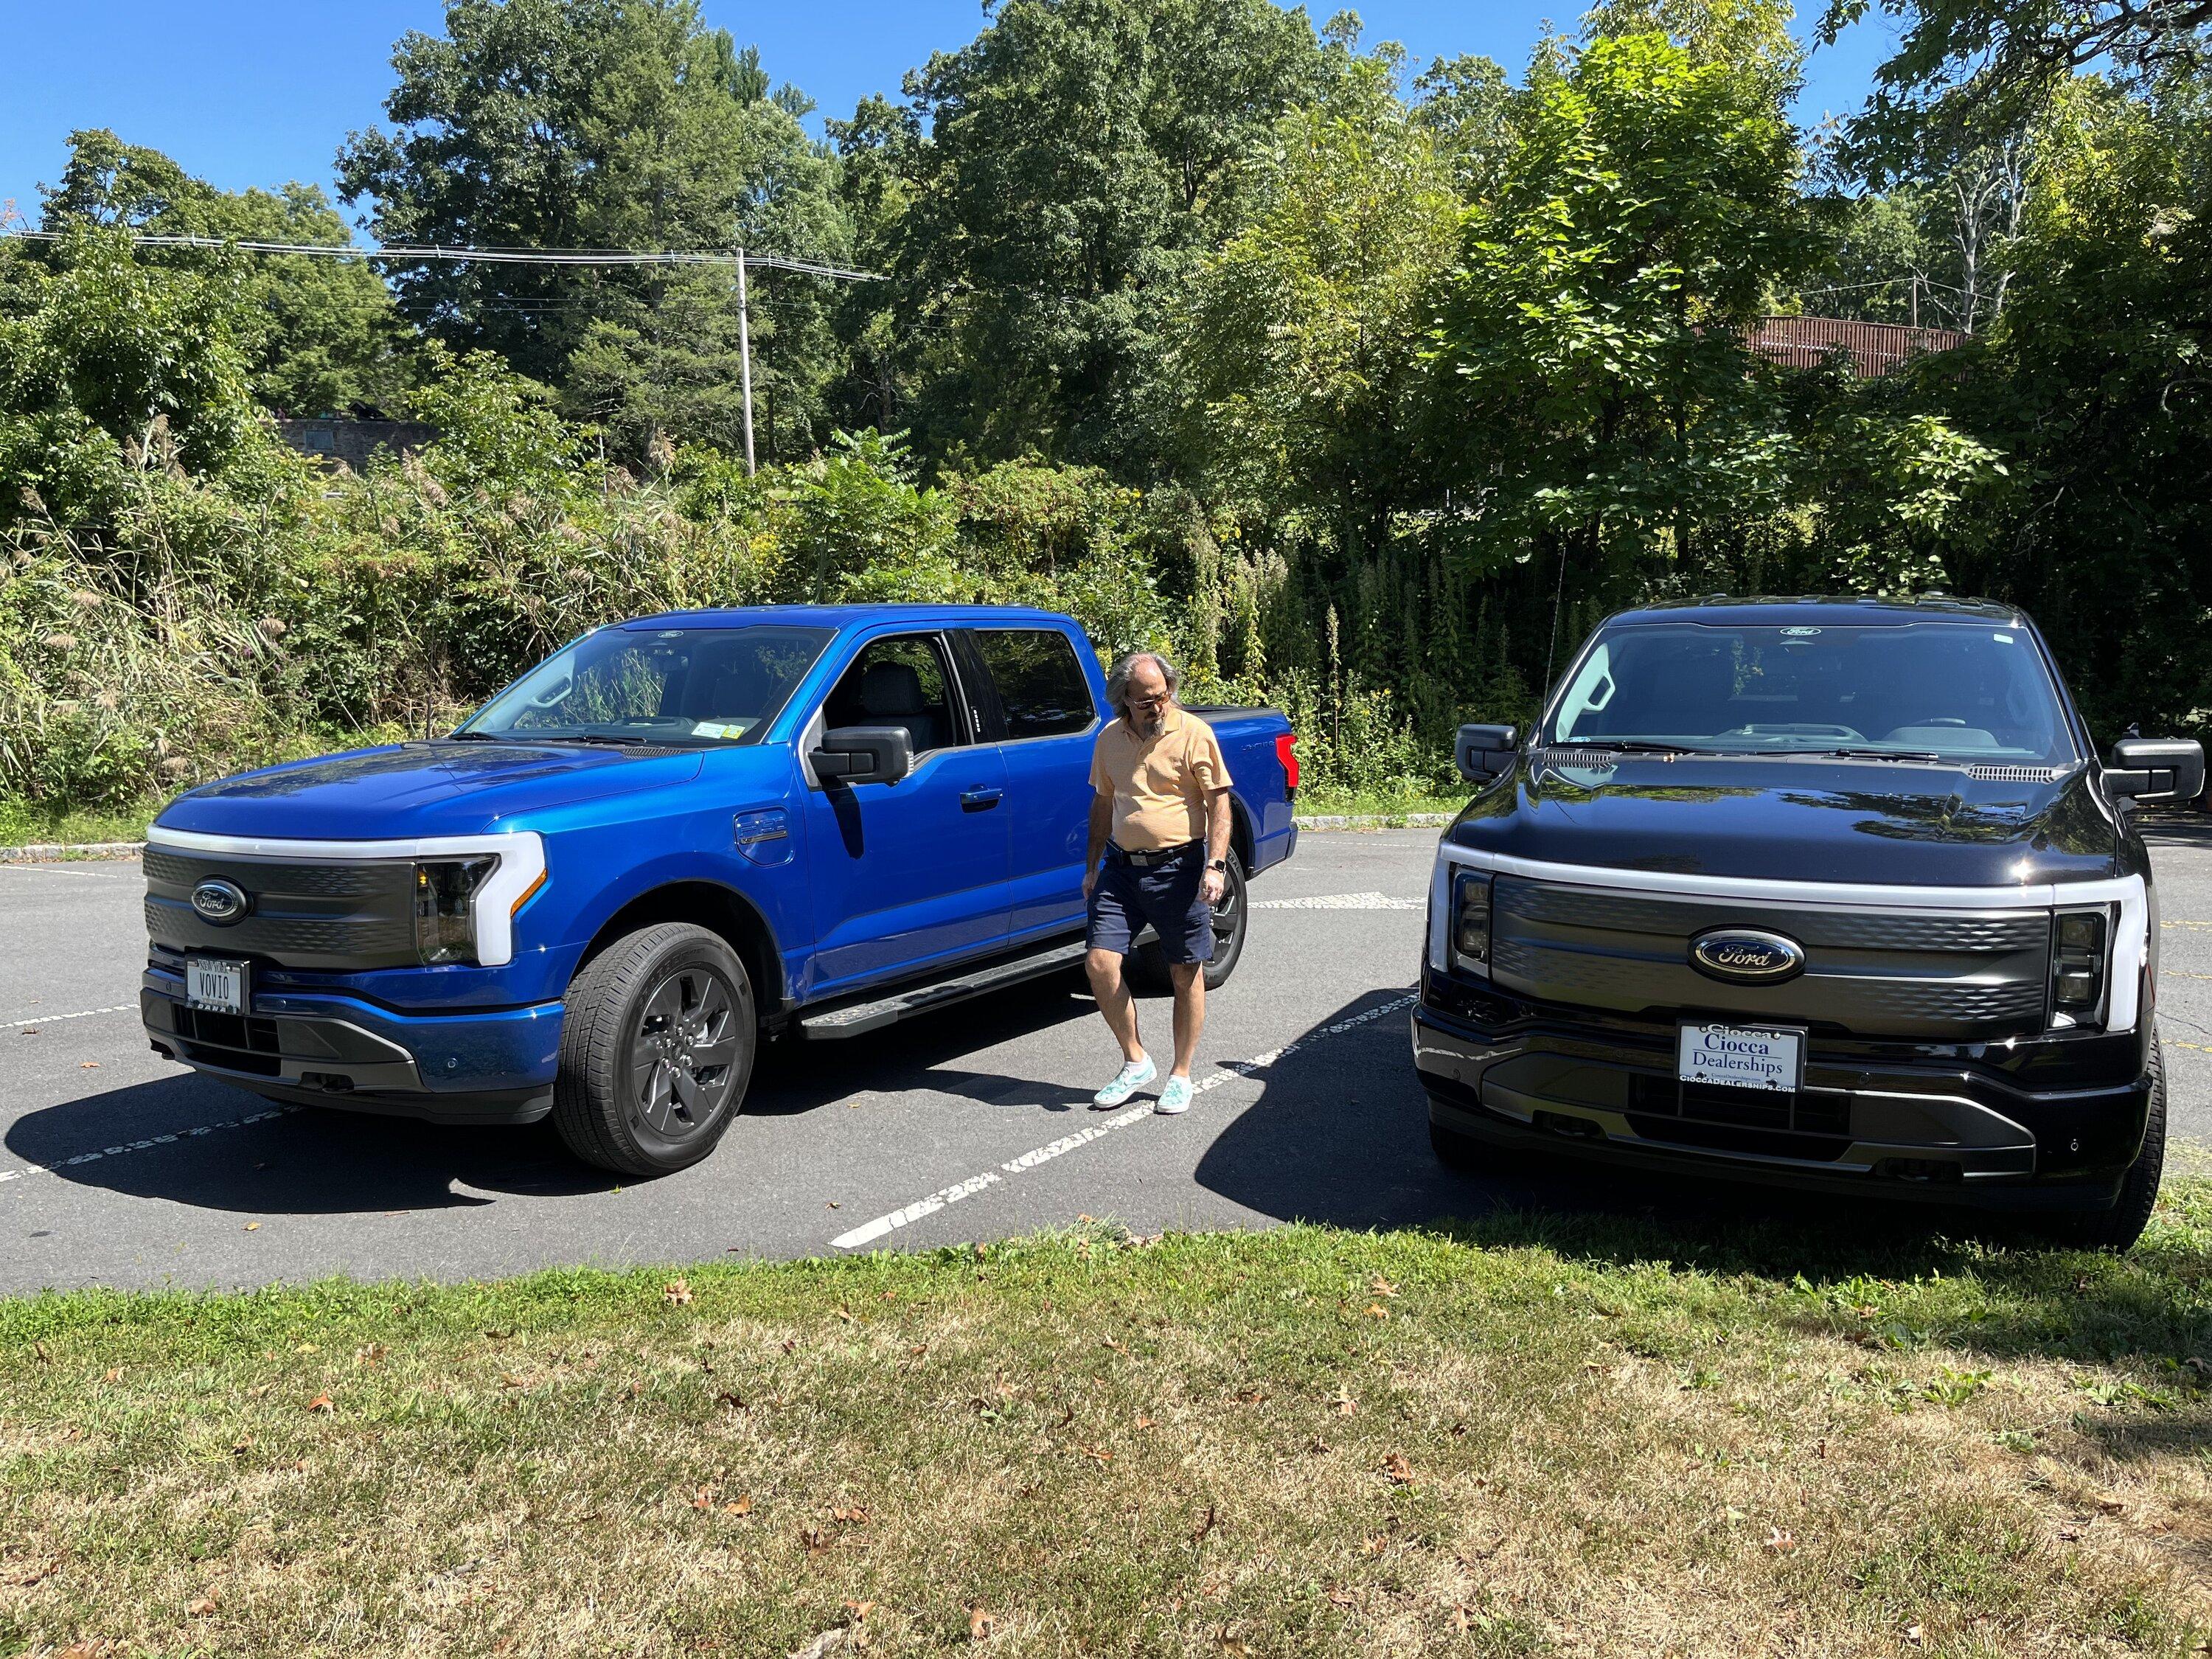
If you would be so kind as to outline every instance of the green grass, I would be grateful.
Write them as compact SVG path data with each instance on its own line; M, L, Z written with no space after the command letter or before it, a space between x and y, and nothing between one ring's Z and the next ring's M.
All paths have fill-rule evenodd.
M1017 1654L2191 1653L2212 1629L2204 1571L2212 1541L2212 1185L2175 1187L2144 1245L2126 1259L1721 1220L1699 1227L1529 1214L1374 1237L1316 1228L1136 1240L1109 1226L971 1250L437 1285L339 1282L220 1297L74 1292L0 1304L0 1649L90 1653L733 1653L921 1652L972 1640Z
M52 807L10 799L0 799L0 848L39 843L72 845L143 840L147 826L160 808L157 803L129 809L101 810Z
M1466 805L1468 793L1443 794L1423 789L1382 792L1317 787L1300 788L1297 797L1297 811L1302 815L1347 815L1401 818L1412 814L1456 814Z

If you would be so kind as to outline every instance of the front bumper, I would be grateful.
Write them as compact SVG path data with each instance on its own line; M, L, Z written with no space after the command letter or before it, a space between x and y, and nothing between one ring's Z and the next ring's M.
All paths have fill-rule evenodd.
M550 1111L563 1005L555 1002L491 1012L421 1016L401 1014L356 997L321 994L254 992L246 1015L208 1014L186 1006L180 975L155 963L142 980L141 1016L151 1046L169 1058L271 1099L459 1124L531 1122Z
M1810 1040L1803 1087L1795 1097L1676 1083L1673 1026L1536 1005L1430 973L1411 1023L1414 1055L1437 1127L1496 1144L1534 1147L1634 1167L1863 1194L1874 1193L1996 1209L2034 1211L2108 1208L2142 1141L2149 1090L2137 1042L2122 1036L2074 1042L2063 1066L2014 1043L1993 1057L1985 1047ZM2022 1072L2064 1086L2023 1087Z

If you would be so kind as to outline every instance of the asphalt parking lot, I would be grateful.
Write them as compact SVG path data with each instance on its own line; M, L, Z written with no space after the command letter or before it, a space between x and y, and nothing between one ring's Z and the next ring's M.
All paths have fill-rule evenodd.
M744 1115L707 1164L661 1182L624 1186L569 1160L548 1130L447 1129L313 1109L286 1109L206 1080L149 1052L137 1018L143 879L131 861L0 867L0 1292L86 1285L223 1287L325 1276L471 1278L560 1265L623 1264L930 1246L1111 1218L1136 1230L1258 1226L1298 1219L1362 1227L1419 1224L1503 1205L1602 1203L1570 1174L1485 1181L1444 1171L1433 1160L1405 1033L1435 831L1309 833L1291 864L1254 884L1250 939L1234 980L1213 998L1195 1108L1182 1119L1085 1109L1116 1060L1109 1038L1073 978L1042 984L848 1043L776 1043L764 1054ZM2154 832L2165 955L2159 994L2179 1136L2212 1141L2212 831L2191 823ZM1146 1003L1146 1035L1165 1048L1166 1004Z

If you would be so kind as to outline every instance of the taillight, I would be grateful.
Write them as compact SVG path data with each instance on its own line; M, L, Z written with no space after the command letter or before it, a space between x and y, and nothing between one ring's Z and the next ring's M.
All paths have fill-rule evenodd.
M1286 788L1294 792L1299 786L1299 765L1293 749L1297 738L1295 733L1286 732L1277 736L1276 750L1285 775Z

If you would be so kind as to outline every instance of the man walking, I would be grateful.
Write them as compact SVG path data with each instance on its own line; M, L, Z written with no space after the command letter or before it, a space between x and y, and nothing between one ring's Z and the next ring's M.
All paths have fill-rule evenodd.
M1231 828L1230 777L1218 742L1209 726L1176 705L1177 672L1158 653L1139 651L1123 658L1108 675L1108 700L1117 717L1102 730L1094 750L1085 894L1088 903L1088 975L1097 1004L1121 1048L1125 1063L1115 1077L1093 1097L1095 1109L1117 1109L1158 1074L1140 1040L1136 1007L1124 981L1123 963L1135 933L1148 923L1156 932L1169 966L1174 996L1172 1069L1157 1099L1158 1113L1186 1112L1192 1098L1190 1068L1204 1022L1204 969L1214 949L1212 908L1224 891Z

